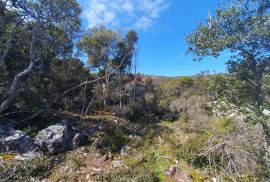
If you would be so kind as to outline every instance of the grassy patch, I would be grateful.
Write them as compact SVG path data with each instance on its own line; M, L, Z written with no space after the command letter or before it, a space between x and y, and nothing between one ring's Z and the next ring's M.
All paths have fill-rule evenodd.
M39 157L30 161L26 161L20 162L22 161L17 161L7 162L2 165L0 165L0 174L1 180L6 181L28 181L32 178L33 179L40 180L47 176L49 172L49 168L48 165L49 161L48 158L44 157Z

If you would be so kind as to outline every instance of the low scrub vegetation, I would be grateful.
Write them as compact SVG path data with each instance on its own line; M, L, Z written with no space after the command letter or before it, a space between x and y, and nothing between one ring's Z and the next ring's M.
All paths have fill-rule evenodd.
M139 35L135 30L119 31L100 25L81 31L81 8L76 0L24 0L0 0L0 181L134 181L139 182L178 181L194 182L211 181L270 181L270 86L269 19L270 1L256 0L230 0L228 4L220 7L191 33L186 36L187 53L193 55L196 61L202 61L205 56L217 57L227 51L232 55L227 62L228 73L210 74L207 70L197 75L170 78L144 75L137 72L137 59Z

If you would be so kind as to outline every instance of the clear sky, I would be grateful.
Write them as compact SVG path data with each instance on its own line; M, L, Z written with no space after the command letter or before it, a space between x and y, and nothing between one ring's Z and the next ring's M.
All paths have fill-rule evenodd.
M138 54L138 71L144 74L167 76L179 76L194 75L206 70L217 73L226 71L226 67L225 62L229 59L229 54L224 54L217 59L213 58L205 58L201 63L197 62L193 62L193 56L185 56L186 48L185 35L191 32L197 27L199 20L205 20L209 13L218 7L218 3L222 3L226 0L138 0L77 0L83 8L83 14L82 18L84 23L84 28L88 28L97 25L102 24L110 28L116 29L120 29L124 32L130 29L135 29L139 33Z

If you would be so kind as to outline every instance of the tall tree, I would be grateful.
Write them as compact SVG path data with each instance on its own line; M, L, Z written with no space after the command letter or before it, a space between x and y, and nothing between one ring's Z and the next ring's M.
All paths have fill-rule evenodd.
M23 78L31 72L38 62L48 60L48 53L53 52L54 56L62 56L62 51L55 51L58 50L63 50L67 45L62 36L59 37L54 35L65 35L66 40L71 40L80 27L80 20L79 16L81 12L79 5L75 0L53 0L55 1L47 0L7 0L3 2L1 0L1 6L3 5L2 17L7 16L7 14L14 14L16 18L9 19L9 24L14 26L11 29L10 26L6 27L8 38L3 49L1 48L0 53L1 61L19 61L15 59L8 59L12 50L12 46L18 44L22 44L27 48L26 61L27 66L15 75L9 90L0 106L0 113L10 106L16 95L16 91ZM28 35L28 40L20 41L14 38L15 31L19 29Z
M205 56L213 56L217 57L224 51L230 51L232 55L231 59L228 63L228 67L230 72L235 74L240 84L240 95L244 94L243 98L248 98L239 104L244 105L253 106L254 110L255 111L260 114L264 99L264 94L262 88L262 79L265 74L269 73L270 69L270 1L268 0L230 0L227 6L222 6L215 11L213 16L210 15L205 24L200 23L195 31L186 37L189 46L187 52L196 55L196 60L201 60ZM270 147L270 132L265 118L257 121L261 123L265 132L268 145Z
M119 73L119 78L120 89L122 86L122 76L123 72L125 72L127 68L131 67L131 63L135 50L135 46L134 46L137 41L137 35L135 31L128 32L125 38L118 32L108 29L103 26L100 26L89 29L88 31L82 38L78 44L80 50L88 55L89 62L91 66L96 69L101 76L105 76L105 79L101 83L103 94L103 104L105 108L107 104L107 100L111 92L110 85L111 78L116 75L109 74L114 70ZM121 88L120 90L120 101L121 99Z
M119 67L118 73L119 79L119 86L118 90L119 96L119 106L121 109L122 105L122 97L124 92L123 83L123 77L125 73L130 74L131 72L132 64L132 60L136 50L135 44L137 43L138 39L137 32L133 30L131 30L126 34L124 39L120 42L118 43L117 56L114 61L114 67ZM132 54L129 54L127 57L126 55L130 52L132 52Z

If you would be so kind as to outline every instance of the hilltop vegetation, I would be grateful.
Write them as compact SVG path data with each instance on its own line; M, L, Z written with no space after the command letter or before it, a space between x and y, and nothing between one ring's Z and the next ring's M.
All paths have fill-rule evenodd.
M206 71L191 77L176 77L172 78L142 75L136 72L137 61L136 56L139 37L135 29L122 33L101 25L81 32L81 10L76 0L28 0L0 1L0 138L0 181L150 181L270 181L270 165L270 105L269 12L270 2L261 0L251 1L246 0L232 1L226 6L222 6L186 38L188 45L188 53L195 55L195 59L201 60L206 56L218 57L223 51L230 51L232 56L228 63L228 73L220 74L210 74ZM82 57L87 57L87 63L83 64Z

